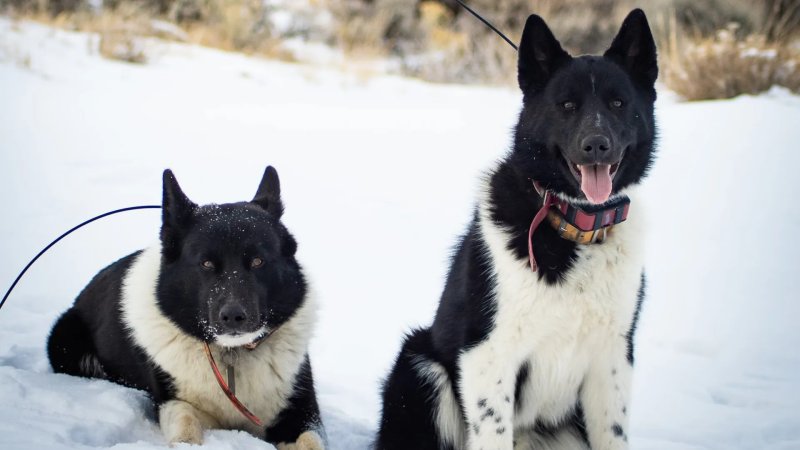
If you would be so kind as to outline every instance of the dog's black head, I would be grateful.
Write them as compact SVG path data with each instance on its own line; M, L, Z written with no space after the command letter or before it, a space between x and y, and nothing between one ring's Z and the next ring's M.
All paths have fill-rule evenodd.
M200 339L228 347L250 345L274 330L287 320L303 302L306 286L300 267L295 258L296 242L280 221L283 212L278 175L274 168L268 166L253 201L228 204L196 206L182 191L171 171L165 170L163 178L163 216L161 233L162 259L157 298L162 311L184 331Z
M573 57L564 51L540 16L532 15L527 20L519 48L518 81L523 93L523 107L516 130L513 158L520 174L566 196L598 204L606 202L611 195L632 184L639 182L645 175L653 159L655 134L654 107L656 96L654 85L658 73L655 44L644 12L637 9L629 14L610 47L603 56L587 56Z

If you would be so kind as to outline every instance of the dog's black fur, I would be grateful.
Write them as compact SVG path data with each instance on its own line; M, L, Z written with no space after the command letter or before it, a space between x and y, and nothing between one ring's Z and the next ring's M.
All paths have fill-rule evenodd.
M295 259L296 241L280 220L283 210L277 173L272 167L268 167L253 201L228 204L198 206L191 202L182 192L171 171L164 171L163 217L161 232L161 260L155 297L161 314L177 326L182 333L194 339L202 356L201 342L214 343L218 334L237 335L254 332L264 327L273 332L289 320L305 301L307 286L301 267ZM104 378L127 386L147 391L158 406L176 398L176 379L153 360L135 341L123 316L123 285L131 267L142 252L136 252L112 264L100 272L79 295L74 305L61 316L53 328L48 343L48 355L54 371L79 376ZM271 442L294 442L302 432L321 426L308 354L295 375L293 394L282 412L268 422L264 438ZM271 367L262 367L263 383L270 383ZM247 349L227 348L228 352L240 352L238 357L247 358ZM276 344L270 336L260 345L269 346ZM211 371L206 364L198 370Z
M582 205L588 205L572 164L619 164L614 178L612 195L641 181L646 175L653 161L656 130L654 111L656 96L654 85L657 76L656 49L645 15L641 10L634 10L626 19L608 51L602 56L572 57L564 51L543 20L534 14L528 18L519 48L518 79L523 95L523 105L514 133L513 149L489 176L487 202L493 222L507 230L510 236L506 247L521 260L528 259L528 229L543 200L534 188L533 181ZM459 357L486 339L495 327L494 269L487 255L487 242L481 231L477 213L457 246L435 319L431 327L413 331L407 336L394 366L383 386L383 411L375 449L462 450L443 440L435 421L437 394L429 382L418 373L418 361L433 361L443 367L454 388L462 420L466 421L459 363ZM551 286L560 286L579 256L576 244L561 238L553 228L543 225L534 232L533 243L540 272L530 275ZM573 427L587 441L581 404L576 404L571 413L561 418L561 428ZM628 359L633 363L633 339L644 282L643 275L640 299L629 329ZM527 366L522 365L517 376L515 398L519 402L519 389L528 376ZM558 431L546 424L536 423L540 435Z

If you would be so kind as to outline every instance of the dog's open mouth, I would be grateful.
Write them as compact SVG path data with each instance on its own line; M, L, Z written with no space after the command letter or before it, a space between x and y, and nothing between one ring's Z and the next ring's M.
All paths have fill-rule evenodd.
M583 193L590 202L596 204L601 204L607 202L612 192L613 180L620 166L621 161L611 164L590 164L580 165L568 161L568 167L580 186Z

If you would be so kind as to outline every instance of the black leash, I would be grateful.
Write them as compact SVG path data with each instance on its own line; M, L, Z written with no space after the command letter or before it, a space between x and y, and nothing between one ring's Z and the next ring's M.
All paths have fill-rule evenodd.
M142 206L136 206L119 209L101 214L83 222L64 233L50 243L33 258L18 275L0 302L0 309L3 306L13 290L21 279L32 265L45 253L52 247L65 237L77 230L97 220L116 214L135 210L152 209L161 209L161 205L144 205Z
M469 12L492 30L496 33L510 45L516 51L518 51L518 47L504 34L500 31L492 24L475 11L468 6L461 0L456 0L457 4L458 3Z

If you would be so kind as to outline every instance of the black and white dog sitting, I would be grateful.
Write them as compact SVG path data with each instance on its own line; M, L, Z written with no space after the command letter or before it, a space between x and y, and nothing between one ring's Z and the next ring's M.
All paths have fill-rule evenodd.
M655 129L654 110L657 65L655 44L644 12L635 9L628 15L609 49L601 56L572 57L564 51L542 19L534 14L528 18L519 48L518 79L524 97L512 151L487 174L473 220L457 246L433 326L410 333L383 388L383 412L375 448L382 450L467 449L471 450L626 449L633 355L633 339L644 289L642 205L634 189L645 176L654 156ZM587 229L578 227L582 219L593 218ZM535 220L543 211L548 217L539 226Z
M277 172L268 166L254 199L250 202L197 206L186 197L169 169L163 173L163 219L159 245L132 254L103 269L79 295L74 305L58 319L48 341L48 356L55 372L102 378L149 392L156 404L160 425L168 443L203 443L203 429L220 428L245 430L287 450L323 450L323 433L307 350L317 309L300 266L295 258L296 241L280 221L283 211ZM206 342L239 400L263 422L262 427L252 423L234 407L218 384L203 348Z

